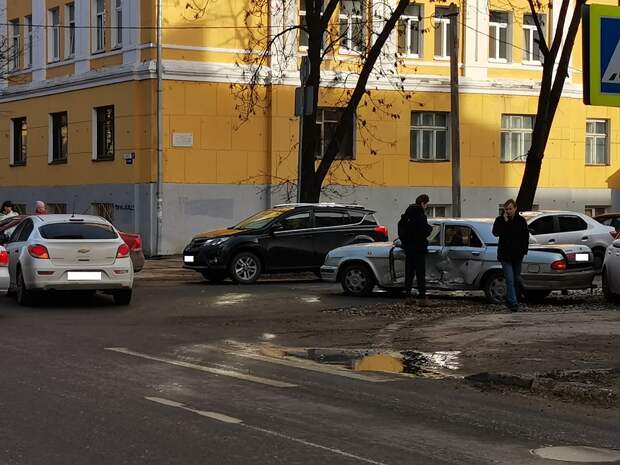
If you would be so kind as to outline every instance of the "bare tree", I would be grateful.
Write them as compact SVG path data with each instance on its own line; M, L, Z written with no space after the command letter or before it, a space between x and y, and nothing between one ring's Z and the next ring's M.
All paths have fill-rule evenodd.
M541 84L537 110L532 137L532 143L527 155L525 168L517 200L520 210L530 210L533 204L538 184L545 151L555 115L562 93L565 81L568 76L568 70L575 40L582 17L582 7L587 0L562 0L558 17L557 26L550 44L546 39L545 29L539 16L543 8L543 4L538 0L528 0L529 5L538 34L540 51L543 59Z
M343 160L349 153L355 125L358 129L364 144L378 140L377 135L368 128L369 124L364 118L355 118L361 104L372 112L394 120L401 118L385 98L374 98L368 85L371 77L402 93L397 97L410 99L412 95L404 92L404 78L398 75L398 70L403 61L396 52L384 49L405 9L410 5L410 0L302 0L305 15L300 22L298 12L298 0L249 0L243 16L244 27L248 37L247 51L239 56L237 63L246 76L242 84L232 84L231 89L236 98L240 124L270 106L270 94L266 89L298 69L299 43L303 40L310 67L305 85L311 90L311 112L303 117L300 176L297 184L302 202L318 202L325 184L331 187L341 181L348 184L364 178L364 167L360 163ZM337 102L339 117L332 133L322 139L317 120L318 104L322 89L340 92ZM205 13L189 3L187 7L199 18ZM328 63L332 64L333 73L325 73ZM370 153L375 155L379 152L371 147ZM191 0L199 3L207 0Z

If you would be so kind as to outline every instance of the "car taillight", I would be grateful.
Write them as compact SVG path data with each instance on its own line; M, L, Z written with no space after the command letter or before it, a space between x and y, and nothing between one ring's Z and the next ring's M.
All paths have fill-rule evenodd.
M388 237L388 231L387 227L379 225L380 226L376 226L373 231L378 234L384 235L387 239Z
M8 266L9 260L9 255L7 251L6 250L2 250L1 252L0 250L0 266Z
M135 238L133 243L131 249L135 251L138 251L142 249L142 244L141 239L142 238L139 237Z
M120 245L117 252L117 257L115 258L127 258L130 252L129 246L127 244L123 244L121 245Z
M567 269L567 263L566 261L562 259L563 260L558 260L551 263L551 267L552 269L562 271Z
M49 254L47 248L44 246L39 244L29 245L28 248L29 253L33 258L40 259L50 259Z

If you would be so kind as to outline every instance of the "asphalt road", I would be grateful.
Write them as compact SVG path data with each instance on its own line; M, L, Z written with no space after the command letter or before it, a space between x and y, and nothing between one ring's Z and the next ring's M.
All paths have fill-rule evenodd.
M105 296L92 299L50 297L37 309L21 309L10 298L0 300L0 465L107 464L331 464L556 464L533 456L529 451L543 445L584 445L620 449L618 411L564 405L558 402L476 390L457 381L399 377L395 375L357 374L308 369L302 364L281 364L252 354L247 348L295 329L302 318L316 322L323 309L366 302L342 297L337 287L319 282L263 283L252 287L198 284L168 286L152 282L138 285L133 306L123 309L115 308Z

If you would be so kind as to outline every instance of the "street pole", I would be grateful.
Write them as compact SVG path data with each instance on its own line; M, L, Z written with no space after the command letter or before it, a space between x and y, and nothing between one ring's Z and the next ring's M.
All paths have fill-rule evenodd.
M451 125L451 151L452 173L452 216L456 218L461 217L461 184L460 161L460 132L459 99L458 69L459 59L458 22L458 8L453 2L450 6L449 40L450 50L450 78L451 100L451 113L450 117Z
M306 100L308 96L309 89L306 85L310 71L310 62L308 56L303 56L301 61L300 72L300 81L301 87L297 90L295 114L299 116L298 161L297 192L296 198L297 202L301 202L302 163L303 147L303 137L304 119L308 110L311 109L312 105L307 106Z

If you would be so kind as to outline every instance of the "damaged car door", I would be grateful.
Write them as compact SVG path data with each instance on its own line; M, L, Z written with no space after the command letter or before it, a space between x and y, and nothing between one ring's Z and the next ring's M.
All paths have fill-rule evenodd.
M482 242L472 227L462 224L445 224L444 233L444 244L437 267L441 273L440 287L448 289L463 289L474 287L475 282L482 269L484 253L485 248Z
M428 251L426 259L426 276L427 286L437 286L441 277L441 273L438 268L438 263L441 252L441 223L431 222L432 231L428 238ZM390 262L393 263L393 272L392 279L393 283L404 286L405 282L405 262L406 258L404 250L400 246L392 248ZM414 279L414 285L417 285L415 278Z

